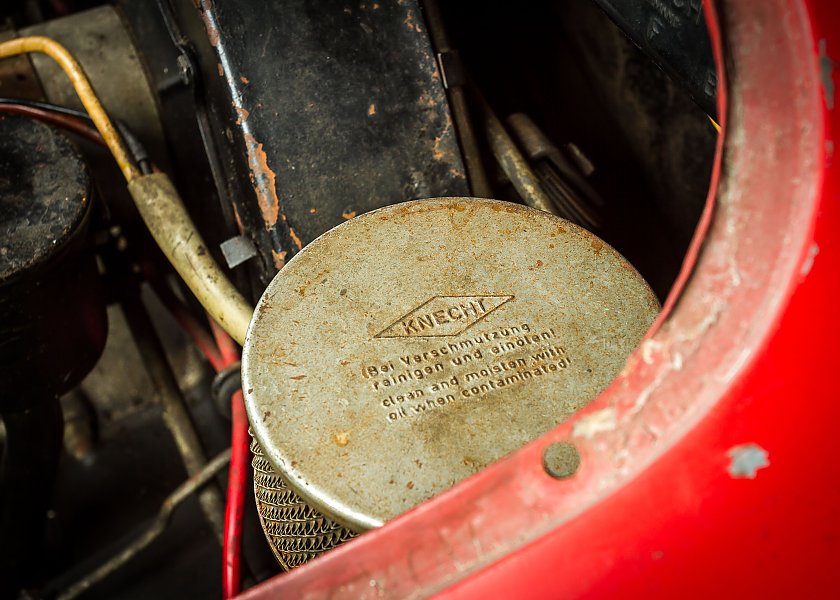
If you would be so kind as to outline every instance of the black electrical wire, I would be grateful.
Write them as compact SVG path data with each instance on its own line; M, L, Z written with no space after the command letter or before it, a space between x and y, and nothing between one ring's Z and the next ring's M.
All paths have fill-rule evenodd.
M149 174L153 172L150 156L142 143L124 123L118 120L113 120L118 132L135 163L143 174ZM92 128L96 129L92 120L86 112L62 106L44 102L23 99L0 97L0 105L19 105L47 112L69 116L84 121Z

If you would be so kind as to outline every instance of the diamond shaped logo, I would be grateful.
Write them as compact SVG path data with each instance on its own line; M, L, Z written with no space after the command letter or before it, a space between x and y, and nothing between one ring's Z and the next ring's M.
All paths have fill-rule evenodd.
M473 296L435 296L401 317L374 337L379 338L433 337L449 337L458 335L474 325L495 310L514 298L514 295L477 295Z

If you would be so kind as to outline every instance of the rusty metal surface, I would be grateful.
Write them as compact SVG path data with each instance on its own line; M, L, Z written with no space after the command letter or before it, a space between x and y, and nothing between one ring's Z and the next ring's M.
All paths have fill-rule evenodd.
M519 205L489 200L450 198L404 203L357 217L316 240L283 269L265 291L252 321L243 354L243 384L251 426L269 461L303 499L333 519L357 531L374 527L458 482L556 426L595 397L610 382L656 316L659 305L646 283L620 255L593 235L566 221Z
M265 285L288 258L325 231L354 216L394 202L440 195L464 195L469 192L441 80L417 1L389 2L351 2L292 0L268 3L249 1L221 3L180 1L172 3L188 37L195 43L220 143L230 154L229 176L237 189L234 199L243 230L253 237L267 266L260 275Z
M261 448L256 440L251 440L252 466L254 473L254 494L261 525L274 555L282 567L287 570L297 567L353 537L353 533L327 518L305 503L298 495L293 492L265 458Z

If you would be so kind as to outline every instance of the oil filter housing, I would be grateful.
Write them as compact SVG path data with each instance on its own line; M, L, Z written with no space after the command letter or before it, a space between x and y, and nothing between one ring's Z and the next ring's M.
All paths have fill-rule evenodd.
M455 484L556 426L592 400L616 375L659 311L658 301L644 280L622 256L594 235L560 218L515 204L485 199L443 198L402 203L355 217L312 242L280 271L263 294L249 328L243 354L242 371L247 410L255 442L255 491L264 527L281 565L294 566L356 533L373 528Z

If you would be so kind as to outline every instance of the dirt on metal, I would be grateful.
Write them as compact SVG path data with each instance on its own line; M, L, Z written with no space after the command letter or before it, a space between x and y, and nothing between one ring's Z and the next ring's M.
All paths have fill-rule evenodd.
M490 200L443 198L404 203L355 217L322 236L289 261L266 290L249 329L243 356L243 382L252 430L270 463L293 491L322 514L356 532L375 527L481 469L556 426L592 400L614 378L657 314L660 306L644 279L618 253L587 231L554 216L522 206Z

